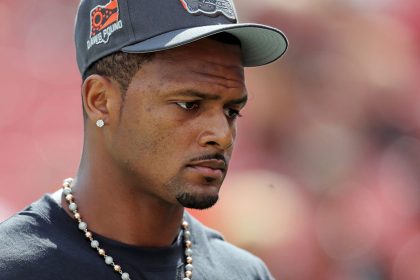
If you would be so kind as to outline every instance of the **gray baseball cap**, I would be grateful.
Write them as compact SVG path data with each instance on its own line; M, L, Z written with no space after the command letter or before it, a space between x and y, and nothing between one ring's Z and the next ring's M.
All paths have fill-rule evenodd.
M215 34L225 32L234 36L241 42L242 58L244 66L258 66L270 63L283 55L287 48L288 42L284 34L278 29L260 24L248 23L238 23L237 15L232 0L81 0L78 9L75 26L75 40L78 66L82 76L90 65L101 58L118 51L130 53L144 53L160 51L184 45Z

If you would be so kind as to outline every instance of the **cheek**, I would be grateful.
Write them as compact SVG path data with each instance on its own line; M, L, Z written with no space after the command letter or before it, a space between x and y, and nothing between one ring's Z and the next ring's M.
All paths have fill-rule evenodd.
M126 157L130 159L131 164L136 166L136 169L143 169L165 171L171 173L189 158L189 152L193 148L196 141L196 137L194 129L185 124L178 121L169 120L168 117L162 117L156 114L152 110L133 120L130 125L126 125L127 129L124 138L126 138L121 140L126 143Z

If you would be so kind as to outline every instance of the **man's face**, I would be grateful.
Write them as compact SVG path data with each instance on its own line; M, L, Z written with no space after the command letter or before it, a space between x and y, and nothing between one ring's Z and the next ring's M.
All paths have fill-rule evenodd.
M203 209L212 206L217 200L220 187L226 174L236 134L236 119L247 98L239 46L225 44L209 39L204 39L197 42L171 50L157 53L152 61L144 64L134 76L126 94L124 104L119 115L118 127L114 129L108 146L109 152L116 163L136 183L135 188L144 194L171 204L179 203L186 207Z

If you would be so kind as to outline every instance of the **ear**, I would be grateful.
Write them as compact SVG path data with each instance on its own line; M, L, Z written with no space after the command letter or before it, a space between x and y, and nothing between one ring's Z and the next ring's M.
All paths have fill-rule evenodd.
M120 108L121 97L120 95L119 88L109 78L98 75L90 75L84 82L82 88L82 97L84 109L88 117L87 121L95 124L97 120L101 119L108 125L114 122L114 118L120 114L117 112Z

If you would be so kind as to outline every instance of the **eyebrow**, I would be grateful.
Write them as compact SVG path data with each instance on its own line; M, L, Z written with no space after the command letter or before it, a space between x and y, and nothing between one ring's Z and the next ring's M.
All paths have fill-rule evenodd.
M198 92L194 90L182 90L180 91L172 92L171 95L182 96L196 97L200 98L204 100L220 100L221 96L220 95L208 93ZM244 95L243 97L236 99L231 100L227 102L227 105L236 105L241 104L245 105L248 99L248 95Z

